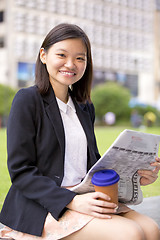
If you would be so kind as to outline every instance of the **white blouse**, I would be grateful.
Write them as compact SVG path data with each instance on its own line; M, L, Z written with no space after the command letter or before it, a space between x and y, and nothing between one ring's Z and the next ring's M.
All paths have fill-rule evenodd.
M73 186L81 182L81 180L85 177L87 170L87 141L85 133L77 116L76 112L75 107L71 98L70 96L66 105L63 101L59 100L61 99L56 98L60 111L64 127L65 135L65 152L64 173L64 177L61 186L65 187L69 186Z

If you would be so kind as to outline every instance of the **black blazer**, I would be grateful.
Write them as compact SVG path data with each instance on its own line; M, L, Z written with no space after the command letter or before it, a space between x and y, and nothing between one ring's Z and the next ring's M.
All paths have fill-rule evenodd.
M0 216L0 222L16 230L34 235L41 236L46 216L49 211L57 221L62 215L66 209L66 205L73 199L76 194L69 190L60 187L64 173L64 164L65 142L64 130L62 120L53 89L51 87L45 96L41 96L36 86L22 89L17 93L13 101L8 123L7 134L8 166L12 184L4 203ZM93 105L88 103L84 104L78 104L72 97L78 117L86 134L88 146L88 151L87 168L89 169L100 157L96 144L93 125L94 121L94 109Z

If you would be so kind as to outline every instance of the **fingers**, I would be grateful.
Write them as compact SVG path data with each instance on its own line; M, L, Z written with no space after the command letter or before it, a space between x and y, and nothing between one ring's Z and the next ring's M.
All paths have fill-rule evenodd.
M152 166L156 167L152 170L138 170L138 174L141 176L140 183L142 185L147 185L152 183L155 182L158 177L158 174L160 170L160 158L158 157L156 157L155 160L155 162L151 163L151 167Z
M110 197L103 193L99 192L95 192L94 194L93 192L93 199L91 203L92 215L95 216L102 218L111 218L109 217L111 216L105 215L110 213L112 214L117 212L117 205L115 203L109 202L107 201L110 200ZM101 199L101 200L99 199L100 197Z
M158 157L156 157L155 160L160 163L160 158Z
M153 163L151 163L151 166L155 166L155 169L152 171L158 173L160 170L160 158L156 158L155 160L157 161Z
M108 199L111 199L106 194L98 192L91 192L93 193L89 193L78 195L76 195L73 199L67 206L70 209L83 213L96 217L103 218L110 218L112 217L107 214L116 213L117 204L109 202ZM102 200L98 199L101 198Z
M99 211L101 209L97 209L97 211L93 211L90 215L91 215L98 218L105 219L111 219L112 218L111 215L107 215L109 214L113 214L117 212L113 212L113 211L109 213L110 212L104 213L103 213Z
M107 195L101 192L95 192L93 193L92 194L93 198L96 199L100 198L106 200L106 201L110 201L110 197Z
M138 171L138 174L143 177L149 180L155 180L159 177L158 176L156 172L153 171L155 170L151 171L142 170Z
M147 170L138 170L138 174L141 176L140 183L142 185L147 185L152 183L155 182L158 177L158 175L156 171L154 169L153 171Z
M109 210L114 209L118 208L116 207L118 206L114 203L104 200L103 201L104 197L102 198L103 197L99 197L97 198L92 200L91 205L94 206L101 208L103 210L105 210L104 212L102 211L103 213L105 212L106 214L106 208L107 210L108 208L108 212L112 212ZM104 195L98 194L95 195L103 196ZM101 198L103 199L98 199Z

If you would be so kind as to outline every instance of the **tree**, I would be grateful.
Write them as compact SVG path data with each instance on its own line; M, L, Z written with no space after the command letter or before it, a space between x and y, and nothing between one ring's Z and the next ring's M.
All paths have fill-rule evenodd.
M16 93L16 90L11 88L11 87L4 85L0 84L0 125L1 127L1 122L3 118L7 118L9 114L13 98Z
M97 85L92 91L92 100L94 104L96 117L101 121L106 113L109 112L114 112L116 116L116 120L129 120L130 116L130 109L128 104L131 96L129 90L121 85L117 83L113 82L108 82L106 83Z

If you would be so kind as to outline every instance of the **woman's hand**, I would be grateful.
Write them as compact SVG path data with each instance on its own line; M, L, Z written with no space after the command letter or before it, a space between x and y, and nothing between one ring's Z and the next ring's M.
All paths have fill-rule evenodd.
M141 176L140 183L140 184L144 186L152 183L155 182L158 177L158 174L160 170L160 158L156 158L155 160L157 160L153 163L151 163L151 166L155 166L154 170L138 170L138 174Z
M106 194L99 192L91 192L93 193L89 193L78 195L76 195L73 199L66 207L75 211L93 216L99 218L110 218L112 217L107 214L116 213L116 211L117 205L113 203L109 202L107 202L111 199ZM104 200L99 200L99 198L105 199Z

